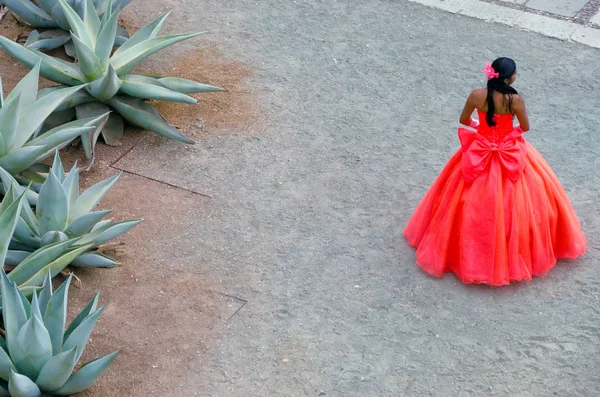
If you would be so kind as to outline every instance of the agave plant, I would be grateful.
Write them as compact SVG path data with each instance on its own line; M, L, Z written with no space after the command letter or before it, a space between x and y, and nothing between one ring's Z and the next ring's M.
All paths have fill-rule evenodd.
M80 247L75 249L70 248L77 239L72 239L64 242L46 246L28 255L8 276L11 281L16 283L23 294L29 298L43 284L44 278L48 273L53 277L61 273L66 266L85 251L89 249L90 245ZM11 254L9 245L15 232L22 227L23 219L21 215L27 217L23 210L29 208L24 192L17 194L12 185L0 204L0 263L6 265Z
M67 105L60 109L63 122L72 117L81 118L94 117L114 109L102 130L102 136L107 144L112 144L120 138L123 132L123 119L135 125L178 141L189 143L194 143L174 127L168 124L151 105L143 101L144 99L163 100L193 104L198 102L187 94L205 92L224 91L219 88L185 79L165 77L151 77L131 74L136 65L147 57L168 46L201 34L195 33L157 37L160 29L168 16L169 12L143 27L113 53L112 48L117 29L119 6L113 12L110 3L101 21L94 12L87 12L82 19L72 7L63 0L57 0L70 24L72 30L71 34L79 62L78 65L61 62L35 50L24 47L0 36L0 46L29 68L41 61L41 73L44 77L67 86L75 86L86 84L86 89L78 92ZM93 157L94 137L92 134L84 144L87 158ZM43 91L41 95L50 95L61 88L53 87ZM85 0L89 10L91 0Z
M83 353L91 333L105 307L97 308L99 297L98 293L75 318L66 330L67 306L68 289L71 281L71 276L53 293L51 275L47 274L41 290L32 294L31 304L13 282L1 271L2 314L5 332L4 339L0 338L0 378L5 381L0 384L0 396L27 397L37 397L43 395L72 395L81 392L91 386L107 369L117 356L117 352L89 362L73 373L75 367Z
M46 119L64 102L86 86L58 88L52 92L38 98L38 81L41 64L37 63L29 73L23 78L5 99L3 96L0 82L0 166L12 175L21 174L25 176L34 178L40 168L38 163L51 155L55 149L64 146L77 137L83 135L89 140L89 135L97 134L101 129L108 119L108 113L96 117L74 121L48 130L42 133L40 130Z
M69 24L62 9L56 0L1 0L4 4L19 21L35 28L47 29L40 34L36 29L30 33L25 45L31 48L36 49L41 51L55 49L64 45L67 52L72 57L75 55L73 45L71 41ZM93 0L91 4L93 8L90 10L86 10L87 4L84 0L68 0L68 2L82 17L88 12L94 12L100 17L106 12L108 5L108 0ZM121 45L129 36L127 32L123 29L119 27L114 45ZM132 0L114 0L113 7L125 7Z
M142 220L131 220L114 223L111 219L103 220L111 211L92 211L119 178L120 174L96 184L81 194L79 192L79 170L76 163L66 176L57 150L52 167L36 198L35 214L29 206L25 206L21 213L21 219L14 232L5 264L17 267L8 275L20 285L31 277L33 273L38 274L43 269L29 264L32 252L48 252L42 249L48 247L55 247L54 251L59 255L74 252L78 255L61 256L60 266L64 269L65 259L71 259L70 265L82 267L107 267L116 266L117 262L98 251L99 247L136 226ZM9 182L14 190L13 196L19 193L19 186L15 179ZM8 175L0 170L0 177L7 179ZM44 262L48 262L48 258L44 258Z

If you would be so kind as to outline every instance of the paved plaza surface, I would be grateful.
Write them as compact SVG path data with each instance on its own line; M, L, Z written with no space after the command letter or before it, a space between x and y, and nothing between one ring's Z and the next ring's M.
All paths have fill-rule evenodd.
M562 40L529 31L513 23L495 23L460 14L463 9L445 10L401 0L293 0L150 1L126 14L149 20L166 7L175 9L166 32L205 29L212 33L169 53L209 44L217 46L226 58L245 63L255 71L245 82L256 95L264 120L248 127L200 138L192 148L151 136L115 163L120 169L199 194L194 217L168 241L148 249L147 272L169 269L168 279L202 280L196 291L215 291L230 298L210 334L203 336L203 348L180 365L155 369L178 382L153 395L230 397L243 396L521 396L600 396L600 248L599 157L600 50L568 37ZM469 91L486 83L481 68L498 56L511 56L518 62L519 78L515 85L526 99L532 126L526 138L545 156L568 192L590 244L585 258L560 264L546 277L501 288L462 285L452 274L436 280L415 266L415 254L400 234L415 207L459 143L456 132L460 112ZM479 2L518 12L543 11L542 17L595 30L590 21L574 21L585 1L533 1ZM170 341L164 352L193 340L192 334ZM144 395L145 382L123 395ZM169 59L154 57L151 63L159 64Z

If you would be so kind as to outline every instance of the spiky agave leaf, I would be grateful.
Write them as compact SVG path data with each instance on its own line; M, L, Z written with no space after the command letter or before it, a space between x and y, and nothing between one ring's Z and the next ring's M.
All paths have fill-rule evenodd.
M49 332L44 325L41 318L34 314L35 310L19 331L16 337L16 341L9 350L13 362L19 373L26 376L31 379L36 379L44 365L52 356L52 344Z
M12 187L10 187L9 191L0 204L0 263L4 263L12 237L19 221L23 202L25 198L24 192L15 200L11 192Z
M115 96L106 102L122 116L126 120L133 125L138 126L147 130L156 132L163 136L173 140L189 144L195 143L183 134L173 126L168 123L152 106L141 99L128 96Z
M192 104L198 102L193 98L172 89L158 80L150 77L135 75L125 75L122 79L121 91L124 93L134 97L185 103Z
M44 279L44 275L49 272L53 278L56 276L72 262L76 258L91 248L91 245L86 245L67 252L57 259L50 263L44 266L36 273L19 286L20 290L24 287L33 287L41 285Z
M26 143L27 147L39 147L41 155L37 156L36 161L41 161L48 157L53 150L46 150L46 148L59 148L78 134L86 142L95 139L104 125L108 121L109 113L102 114L97 117L83 118L80 120L73 121L47 131ZM19 185L19 181L6 170L0 167L0 194L5 194L9 186L13 185L16 191L20 192L25 191L29 203L34 206L37 205L38 193L32 189L28 189ZM48 173L49 167L41 163L34 163L28 169L21 171L21 174L31 181L40 182L39 188L47 178L43 175ZM18 168L14 168L18 163L12 163L8 169L14 173ZM14 157L8 156L8 160L4 160L0 159L0 163L7 162ZM27 162L31 162L30 158Z
M113 267L119 265L115 260L103 254L96 252L89 252L91 253L86 253L75 259L71 264L71 266L78 267Z
M31 253L13 270L8 274L8 278L19 285L22 285L38 273L49 264L52 263L58 259L73 246L77 239L71 239L66 241L53 243L45 246Z
M89 104L95 102L114 109L120 118L112 115L101 133L108 144L114 144L121 134L123 119L136 126L159 133L167 138L190 144L194 142L165 121L152 106L143 101L150 99L194 104L198 101L188 94L224 91L220 88L176 77L152 77L132 74L133 69L144 59L166 47L191 38L203 32L165 36L157 36L169 13L162 15L139 30L111 55L112 46L118 33L117 23L120 6L108 7L99 24L91 14L84 12L79 13L64 0L57 0L72 31L73 46L79 60L79 66L76 71L70 69L73 65L66 66L62 72L59 65L48 60L38 51L26 48L0 38L0 45L15 58L30 67L36 58L42 62L41 73L49 79L70 86L88 83L85 92L81 91L74 96L73 103L65 105L58 110L62 111L68 107L77 107L83 105L82 109L89 110L98 106ZM86 156L91 156L95 141L84 143ZM85 10L90 10L90 0L84 0ZM75 115L91 113L78 110Z
M61 103L85 86L59 88L39 98L37 93L39 74L42 66L39 61L34 68L23 78L6 98L0 112L0 162L0 166L7 172L14 175L25 171L47 157L54 149L71 141L76 137L94 128L87 126L83 127L68 125L64 125L55 129L50 133L46 133L34 138L35 134L43 124L47 117L53 113ZM4 179L3 184L6 189Z
M3 0L4 4L11 12L14 15L21 21L33 27L46 28L57 28L58 24L53 19L49 12L38 6L33 1L25 0Z
M39 51L25 47L0 35L0 44L5 51L29 68L33 68L37 63L42 62L40 72L41 75L51 80L68 86L72 86L84 84L85 78L80 71L77 65L69 63L45 54Z
M68 220L69 208L69 202L65 191L59 179L51 172L43 185L39 195L36 210L36 214L40 227L39 231L40 235L44 235L48 232L53 231L62 231L66 229Z
M116 352L99 359L94 360L86 364L73 375L65 384L62 388L54 392L57 395L71 395L79 393L90 387L108 368L118 356L118 352Z
M77 258L91 248L91 244L88 244L76 247L73 246L77 239L70 239L70 240L54 242L44 246L24 257L8 275L8 279L12 282L16 283L20 292L26 296L30 296L37 288L43 284L45 275L50 274L53 278L62 271ZM7 257L14 252L9 249ZM24 246L25 250L29 250L29 246Z
M34 191L25 187L21 186L13 176L9 173L0 167L0 179L1 183L0 188L0 194L6 195L8 191L11 186L13 187L13 194L15 193L19 195L24 192L28 202L30 206L35 206L37 202L38 194Z
M98 13L101 17L107 10L111 4L110 0L92 0L94 6ZM115 10L118 6L122 9L126 7L132 0L112 0L112 9Z
M48 51L62 46L69 42L71 39L69 32L59 29L52 29L40 33L35 30L30 33L25 44L26 47L41 51Z
M22 22L35 28L49 29L41 33L34 30L29 36L25 46L37 50L50 50L71 44L69 19L64 10L56 0L7 0L0 3L4 3L14 16ZM91 30L99 30L100 19L106 12L109 7L109 0L70 0L69 4L74 5L74 10L89 26ZM128 38L128 33L121 28L111 45L120 45ZM132 0L117 0L112 3L112 10L124 8Z
M94 160L95 148L98 139L101 133L106 144L113 146L117 146L119 140L123 134L124 124L122 117L117 112L112 112L108 117L106 123L92 134L88 134L86 139L82 139L82 144L88 163L87 169L89 169ZM75 110L77 118L93 117L99 115L111 112L111 108L104 104L99 102L86 103L76 106Z
M104 308L97 309L98 293L76 317L66 331L67 302L70 277L54 293L52 289L51 274L46 274L41 291L33 291L31 303L21 294L15 283L9 280L4 272L0 270L0 291L3 303L2 314L5 322L6 344L4 348L0 348L0 378L8 382L8 390L0 390L0 394L8 392L13 396L39 396L43 393L54 395L70 395L79 393L91 386L116 358L118 353L113 353L84 365L73 375L73 371L86 346L93 329Z
M14 369L10 369L10 373L8 386L8 390L11 396L36 397L41 396L41 392L38 387L31 379L24 375L18 374Z
M45 364L35 382L41 390L58 390L69 380L77 362L76 355L76 349L75 347L63 352L57 353Z

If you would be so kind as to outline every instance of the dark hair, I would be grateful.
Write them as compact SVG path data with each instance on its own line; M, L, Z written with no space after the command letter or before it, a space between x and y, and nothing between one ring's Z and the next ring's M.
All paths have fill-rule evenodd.
M488 80L487 87L487 100L486 100L488 108L486 118L487 124L490 126L495 126L496 124L494 120L495 110L495 105L493 96L493 92L497 91L505 95L508 99L508 108L511 113L512 111L512 98L511 94L519 94L515 89L505 82L506 79L510 79L516 71L516 64L514 60L504 57L496 59L492 64L492 67L499 76Z

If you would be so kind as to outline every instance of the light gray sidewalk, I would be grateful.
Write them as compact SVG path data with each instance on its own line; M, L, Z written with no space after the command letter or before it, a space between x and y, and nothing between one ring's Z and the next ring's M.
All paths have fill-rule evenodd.
M448 12L460 14L488 21L496 22L539 33L550 37L577 42L594 47L600 48L600 1L578 0L408 0L443 10Z
M600 201L599 81L600 50L404 1L288 0L171 1L176 8L167 30L178 31L205 29L214 33L200 41L213 40L228 58L245 62L257 70L251 81L268 121L264 128L202 139L191 148L158 139L154 135L117 163L124 169L211 196L195 226L179 232L152 262L157 266L167 266L180 277L190 273L205 280L207 287L248 301L194 361L170 371L181 379L181 387L164 395L229 397L246 396L419 396L531 396L600 396L600 251ZM415 254L400 235L415 206L458 145L456 130L459 113L470 90L485 84L482 67L497 56L513 56L519 64L519 79L515 85L527 101L533 129L526 135L552 166L568 192L591 245L585 259L559 264L547 277L502 288L464 286L450 275L440 280L425 275L415 264ZM156 13L153 6L138 12Z
M600 1L596 0L482 0L489 3L500 5L511 8L527 10L536 13L550 16L554 18L574 21L581 24L594 25L598 25L598 13L600 9Z

